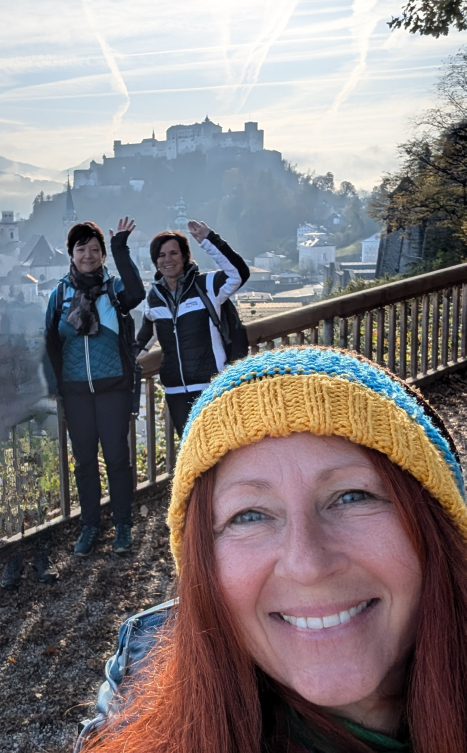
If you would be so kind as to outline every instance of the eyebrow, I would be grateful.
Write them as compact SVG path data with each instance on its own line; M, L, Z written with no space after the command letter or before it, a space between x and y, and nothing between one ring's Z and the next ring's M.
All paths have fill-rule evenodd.
M259 490L268 490L272 489L272 484L268 481L264 479L258 478L254 479L243 479L238 481L234 481L222 490L223 492L237 486L246 486L253 487Z
M346 471L350 469L355 469L359 468L367 470L374 471L371 465L364 463L358 463L352 462L345 466L341 465L321 470L316 477L316 482L320 483L326 481L338 471ZM272 489L274 485L266 479L258 478L254 478L250 479L241 479L231 483L222 490L222 493L238 486L246 486L255 488L261 491L268 491Z

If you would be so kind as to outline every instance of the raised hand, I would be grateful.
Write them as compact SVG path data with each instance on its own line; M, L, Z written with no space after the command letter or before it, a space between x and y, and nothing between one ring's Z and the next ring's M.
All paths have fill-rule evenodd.
M191 219L188 223L188 228L192 236L200 243L205 239L206 239L211 229L203 221L199 222Z
M127 215L124 219L120 219L118 223L117 233L122 232L126 232L129 236L136 226L133 218L130 221ZM114 235L114 231L110 228L109 233L111 239Z

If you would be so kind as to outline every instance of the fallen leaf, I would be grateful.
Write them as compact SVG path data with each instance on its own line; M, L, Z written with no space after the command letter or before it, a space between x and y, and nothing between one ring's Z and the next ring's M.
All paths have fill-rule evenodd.
M10 656L8 656L8 661L10 661L12 663L17 663L17 661L14 657Z

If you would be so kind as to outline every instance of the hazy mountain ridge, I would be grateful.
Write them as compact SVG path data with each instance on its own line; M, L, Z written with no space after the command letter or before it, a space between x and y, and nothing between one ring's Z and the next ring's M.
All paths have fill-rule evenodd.
M56 170L9 159L0 155L0 210L11 210L25 218L30 215L35 197L42 191L46 195L61 193L64 189L68 173L72 181L73 170L89 166L91 158L76 166L61 170Z

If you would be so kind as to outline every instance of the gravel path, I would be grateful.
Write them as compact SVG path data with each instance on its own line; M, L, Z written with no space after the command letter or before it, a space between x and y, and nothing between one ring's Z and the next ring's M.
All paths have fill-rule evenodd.
M127 616L169 598L173 572L168 550L168 533L165 523L165 501L146 500L147 516L141 500L135 507L134 550L123 558L112 554L110 519L105 516L102 535L95 552L86 560L78 560L71 553L78 530L76 521L42 536L40 540L20 545L26 567L19 590L0 592L0 753L54 753L71 750L79 720L92 715L97 690L102 681L105 661L114 653L118 627ZM467 375L453 376L426 388L425 395L444 418L455 439L467 475ZM49 587L34 580L31 567L34 550L37 545L49 549L59 572L59 580ZM0 569L8 553L0 550Z
M162 601L169 595L173 567L168 552L168 530L165 524L166 502L144 500L147 512L140 500L134 509L134 550L121 558L111 552L112 530L108 513L104 517L102 534L94 553L87 558L78 560L73 554L73 545L78 533L77 521L42 536L40 540L20 545L25 567L20 587L13 591L0 590L0 753L54 753L71 750L79 720L92 716L98 688L102 681L105 662L114 653L118 628L126 617ZM60 576L54 585L44 585L35 580L31 564L37 545L50 552ZM7 553L0 550L1 569Z

